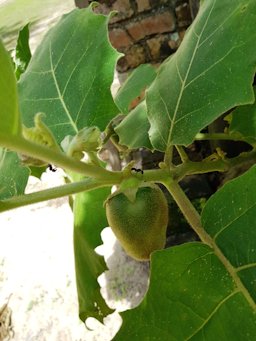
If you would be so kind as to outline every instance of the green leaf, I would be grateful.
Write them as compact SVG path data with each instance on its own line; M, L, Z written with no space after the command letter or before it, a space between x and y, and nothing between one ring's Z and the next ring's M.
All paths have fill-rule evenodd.
M202 213L202 222L206 231L212 238L225 256L229 261L234 270L241 279L254 301L256 301L256 292L255 288L256 280L256 232L255 227L256 205L256 165L243 175L233 180L228 183L212 197L208 201Z
M11 59L8 53L0 40L0 71L1 69L0 78L0 134L8 135L15 135L19 133L21 128L20 122L20 118L18 108L18 102L17 91L16 80Z
M14 59L16 67L15 74L16 72L16 78L19 79L22 73L24 73L28 65L31 58L31 53L29 45L29 24L26 24L19 32L19 34L16 47L15 50L15 59Z
M79 308L79 316L82 321L89 317L94 317L102 322L104 317L112 312L112 311L106 304L100 293L100 287L97 281L98 276L106 270L106 266L103 257L98 255L94 250L98 245L102 244L100 233L104 227L108 225L103 204L110 192L109 188L103 188L76 195L74 203L74 243L75 263Z
M255 227L256 205L256 165L243 175L226 184L207 201L202 214L202 224L211 239L216 251L201 243L189 243L154 253L152 257L150 287L141 305L135 309L122 314L124 322L114 341L139 340L166 340L170 341L199 340L216 340L227 341L254 340L256 331L256 232Z
M149 122L147 116L147 109L146 104L144 100L124 118L122 122L115 128L115 131L119 137L119 143L128 147L131 149L135 149L137 148L144 147L152 150L153 148L149 140L148 131L150 128Z
M242 136L248 140L253 140L251 141L255 143L256 137L256 103L254 102L253 104L242 106L237 107L232 113L232 117L230 127L229 129L231 134L237 133L237 132L241 134ZM256 90L254 87L254 92L255 94Z
M200 243L188 243L181 246L173 247L160 252L156 252L152 255L150 286L146 296L138 308L121 313L123 320L123 326L113 341L147 341L151 340L160 341L164 340L175 341L193 340L198 341L202 340L213 341L217 340L226 341L254 340L256 331L256 319L255 314L246 300L238 289L222 264L209 247Z
M4 148L0 148L0 201L11 197L20 195L24 193L27 183L28 178L30 173L28 168L21 165L20 160L16 153L8 151Z
M128 114L131 103L134 99L140 96L143 90L150 85L156 76L156 70L152 65L148 64L142 64L133 71L119 89L115 98L115 102L123 114Z
M45 123L52 131L59 144L66 135L75 135L78 131L86 126L98 126L102 131L107 124L118 112L111 95L110 88L113 78L115 65L120 54L115 51L109 43L107 30L109 17L93 13L92 7L84 9L77 9L64 16L55 27L48 32L32 58L26 72L21 76L19 84L20 105L24 123L28 127L33 125L33 117L38 112L46 113Z
M223 113L235 106L254 102L254 96L251 84L255 73L256 57L255 41L256 37L256 31L252 29L256 20L256 0L209 0L202 1L198 15L186 34L182 43L175 55L162 65L155 80L146 94L149 120L151 125L149 136L154 147L159 150L164 151L172 145L187 145L191 143L198 132Z
M45 172L48 166L39 167L33 166L29 166L30 171L30 175L39 178L37 179L41 179L42 174Z

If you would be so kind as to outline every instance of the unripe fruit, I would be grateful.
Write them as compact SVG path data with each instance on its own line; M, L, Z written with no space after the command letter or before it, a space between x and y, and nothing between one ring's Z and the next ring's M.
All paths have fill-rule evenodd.
M108 222L114 233L126 252L132 257L141 261L149 259L152 252L164 248L166 240L166 232L168 221L168 207L166 199L160 188L154 185L147 185L138 188L135 199L131 202L123 192L111 196L106 202L106 211Z

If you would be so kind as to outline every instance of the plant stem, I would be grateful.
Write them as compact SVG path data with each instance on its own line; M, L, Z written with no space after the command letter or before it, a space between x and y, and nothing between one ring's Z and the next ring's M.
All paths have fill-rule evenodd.
M178 152L182 162L184 163L188 161L189 160L188 156L185 151L183 147L178 145L175 146Z
M238 141L242 141L246 142L250 144L249 140L241 136L239 136L235 134L231 134L231 135L224 133L199 133L195 135L195 140L201 141L204 140L227 140Z
M165 153L164 160L165 165L166 163L167 168L172 168L173 164L172 165L173 155L173 146L169 146L171 147L168 147Z
M0 212L2 212L24 206L40 202L58 198L71 195L77 193L91 190L96 189L102 187L108 187L114 184L110 181L105 181L103 182L92 179L86 179L81 181L71 183L48 189L36 192L18 196L10 198L0 202Z
M200 174L217 171L220 172L225 172L232 168L233 169L236 167L240 167L246 164L251 164L255 163L256 159L256 150L251 150L253 151L242 153L236 157L229 159L228 158L215 160L213 161L205 160L198 162L188 161L176 167L171 172L173 179L179 181L187 175Z
M185 217L191 226L203 242L211 247L212 247L211 239L201 226L201 220L200 216L186 195L177 182L171 180L167 182L163 182L163 183L171 194L182 212Z
M123 174L120 172L111 172L104 169L104 168L86 164L80 161L78 161L65 155L64 153L54 151L48 148L31 142L25 139L21 136L14 136L12 137L1 134L0 137L0 145L18 153L26 155L46 162L47 163L51 163L64 169L65 169L80 173L84 175L98 179L107 180L121 178Z
M164 184L171 194L182 212L190 225L200 238L202 242L206 244L211 248L212 248L216 256L217 256L231 276L236 284L239 291L243 293L253 310L256 311L256 304L248 291L241 281L236 271L237 271L232 265L222 252L221 250L208 233L203 229L201 222L201 218L196 210L179 185L176 181L169 181Z

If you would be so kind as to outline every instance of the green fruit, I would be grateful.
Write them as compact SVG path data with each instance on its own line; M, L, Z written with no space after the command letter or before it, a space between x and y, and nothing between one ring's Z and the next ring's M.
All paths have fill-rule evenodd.
M166 240L166 232L168 220L168 207L166 199L159 187L150 184L138 188L135 199L132 201L122 192L112 195L106 202L106 211L108 222L114 233L126 252L132 257L141 261L149 259L152 252L164 248Z

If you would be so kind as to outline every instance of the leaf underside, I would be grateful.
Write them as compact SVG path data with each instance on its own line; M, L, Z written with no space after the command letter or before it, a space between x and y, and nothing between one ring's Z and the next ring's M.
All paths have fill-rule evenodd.
M212 249L203 243L189 243L153 253L152 257L150 286L147 294L141 304L133 310L122 313L123 323L120 331L114 339L115 341L142 340L165 340L176 341L193 340L197 341L204 340L210 341L219 340L226 341L255 340L256 330L256 227L255 219L256 213L256 193L250 189L256 188L256 166L243 175L228 183L209 199L202 213L202 223L213 242L223 253L225 261L220 261Z
M109 17L93 13L92 7L84 9L77 9L64 16L55 27L48 32L32 58L26 72L22 75L19 83L20 105L24 124L29 127L33 125L34 115L38 112L44 112L46 116L45 123L52 131L57 141L61 142L66 135L74 135L85 126L98 126L102 131L107 124L118 112L111 95L110 89L113 79L115 65L120 54L115 51L109 43L107 29Z
M256 31L252 29L256 20L256 2L252 0L210 0L202 2L198 15L186 34L182 43L175 55L162 65L155 80L147 92L146 97L148 109L148 115L151 127L149 133L152 144L155 149L164 151L172 145L187 145L191 143L195 135L202 129L223 113L238 105L253 103L254 99L252 84L256 62L256 52L255 45Z

